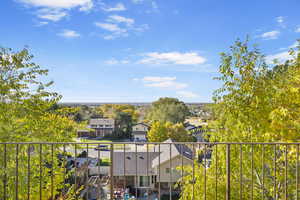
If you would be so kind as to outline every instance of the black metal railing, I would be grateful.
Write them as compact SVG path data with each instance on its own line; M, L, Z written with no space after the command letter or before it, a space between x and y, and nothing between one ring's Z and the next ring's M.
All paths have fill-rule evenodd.
M291 199L299 199L299 143L214 143L205 142L191 143L184 143L168 141L163 143L133 143L129 142L119 143L108 142L82 143L51 143L47 142L41 143L37 142L17 143L0 143L0 172L1 178L0 199L6 200L41 199L51 200L66 199L128 199L132 198L145 199L227 199L264 199L268 200Z

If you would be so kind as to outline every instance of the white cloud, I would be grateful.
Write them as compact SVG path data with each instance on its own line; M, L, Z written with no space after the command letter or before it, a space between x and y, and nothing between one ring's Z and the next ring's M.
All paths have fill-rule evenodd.
M18 1L25 4L25 5L38 8L37 13L36 11L37 17L42 19L56 22L67 16L70 9L79 8L80 11L87 11L93 8L93 0L20 0Z
M176 79L176 77L164 77L150 76L146 76L148 77L144 77L143 80L143 81L148 82L158 82L171 81L175 81Z
M114 35L105 35L104 34L103 39L108 40L112 40L118 37Z
M131 62L128 60L121 60L121 64L129 64Z
M51 21L55 22L58 21L67 16L67 12L64 11L60 9L54 9L45 8L38 10L37 15L38 18Z
M37 23L37 26L43 26L48 24L50 22L45 21L41 21Z
M149 29L150 28L148 24L142 24L142 25L135 27L133 27L133 31L134 30L138 32L143 32Z
M132 3L137 4L141 3L145 0L131 0Z
M126 29L123 29L118 26L119 25L108 23L102 23L96 22L95 24L96 26L108 31L117 33L121 33L126 32Z
M291 45L290 44L289 48L296 48L298 46L299 42L297 41L295 42Z
M91 10L94 6L93 1L92 0L90 1L84 5L80 7L80 9L78 10L83 11L87 11Z
M114 59L109 59L111 60L107 60L106 59L105 64L112 65L118 64L118 60Z
M44 7L57 8L61 8L68 9L76 7L84 8L89 7L91 8L93 4L92 0L19 0L22 2L28 5L38 7Z
M102 9L107 12L121 11L125 11L126 9L126 8L123 3L118 3L113 7L103 6Z
M300 33L300 27L296 28L295 32L298 33Z
M156 2L154 1L152 1L151 4L153 9L156 10L158 9L158 6Z
M162 82L146 83L145 82L145 86L150 87L164 88L175 89L183 89L187 87L188 85L184 83L180 83L173 81L164 81Z
M192 92L188 91L177 91L176 94L180 96L178 97L187 98L194 98L198 97L198 95Z
M279 23L283 23L284 21L284 17L282 16L280 16L276 18L276 21Z
M273 39L277 39L280 33L280 31L274 30L275 31L266 32L262 34L261 35L260 37L267 40Z
M285 28L285 23L284 25L285 19L283 16L278 16L280 17L276 17L276 20L279 26L283 28Z
M131 62L128 60L118 60L114 58L113 58L109 60L106 60L104 63L108 65L125 64L127 64Z
M288 53L290 52L286 51L284 52L283 52L271 55L266 56L266 62L269 64L273 64L274 59L275 60L279 62L279 63L283 63L287 60L292 59L292 56Z
M106 22L102 23L104 22L95 22L95 25L107 31L111 32L111 34L107 34L103 36L103 39L107 40L111 40L122 37L126 37L129 36L129 33L137 33L143 32L148 29L149 29L149 25L145 24L138 26L134 25L135 21L134 19L125 17L118 15L111 15L105 20Z
M191 65L202 64L206 62L206 58L205 58L201 56L196 52L189 52L185 53L175 52L170 52L164 53L153 52L145 54L145 58L144 58L138 62L141 64L167 64L186 65Z
M156 76L158 77L153 76L149 76L147 77L143 77L145 78L141 79L146 87L151 87L167 89L173 89L177 90L179 89L183 89L189 86L185 83L176 82L176 77L162 77Z
M107 21L114 23L124 23L128 26L129 26L133 25L135 21L133 20L135 19L123 17L123 16L116 15L112 15L108 17Z
M156 2L157 1L151 0L149 1L147 1L151 3L150 7L151 5L151 9L147 10L146 11L147 14L158 13L159 12L159 8Z
M121 37L126 37L128 36L127 29L123 28L121 28L116 24L108 23L104 23L96 22L95 24L96 26L101 28L107 31L111 32L111 34L105 35L104 34L103 39L108 40L112 40Z
M73 30L70 30L66 29L64 30L60 33L57 35L67 38L73 38L80 37L80 34Z

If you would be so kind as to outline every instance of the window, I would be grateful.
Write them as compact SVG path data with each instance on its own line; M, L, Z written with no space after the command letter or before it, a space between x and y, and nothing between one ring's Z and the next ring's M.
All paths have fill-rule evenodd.
M157 182L157 176L154 175L153 174L151 183L154 184Z
M148 176L140 176L139 179L140 185L139 183L140 187L149 187L150 179L150 177Z
M166 168L166 173L170 173L170 168Z

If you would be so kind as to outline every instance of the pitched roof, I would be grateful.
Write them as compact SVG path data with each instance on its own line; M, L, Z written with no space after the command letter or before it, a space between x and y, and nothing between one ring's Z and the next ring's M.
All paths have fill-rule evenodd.
M92 118L94 119L90 119L89 124L92 125L105 125L105 124L109 125L114 124L115 120L114 119L106 118Z
M193 159L193 153L191 149L187 146L184 144L176 144L171 140L173 139L168 139L158 146L157 144L154 148L157 151L161 150L160 151L160 159L159 156L153 160L152 165L152 167L154 167L165 162L169 161L169 160L174 158L177 156L183 156L188 159L191 160Z
M132 131L132 135L147 135L147 132L145 131Z
M149 128L150 126L148 124L141 122L139 123L137 123L132 126L140 125L143 125Z
M155 159L159 154L159 152L154 152L148 151L150 152L114 152L113 155L113 163L117 163L113 165L113 172L114 176L123 176L124 174L124 168L125 170L125 175L128 176L133 175L131 176L138 175L147 175L147 171L148 171L148 175L152 175L155 173L154 172L151 166L152 164L153 159ZM125 168L124 165L124 158L125 160ZM148 155L148 160L147 158Z

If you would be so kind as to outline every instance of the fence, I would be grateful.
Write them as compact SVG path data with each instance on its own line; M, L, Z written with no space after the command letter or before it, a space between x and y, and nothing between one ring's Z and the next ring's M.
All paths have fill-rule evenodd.
M299 143L210 143L206 142L196 143L184 143L167 141L163 143L53 143L46 142L42 143L0 143L0 172L1 178L0 199L7 200L40 199L98 199L180 199L264 199L268 200L283 199L299 199Z

